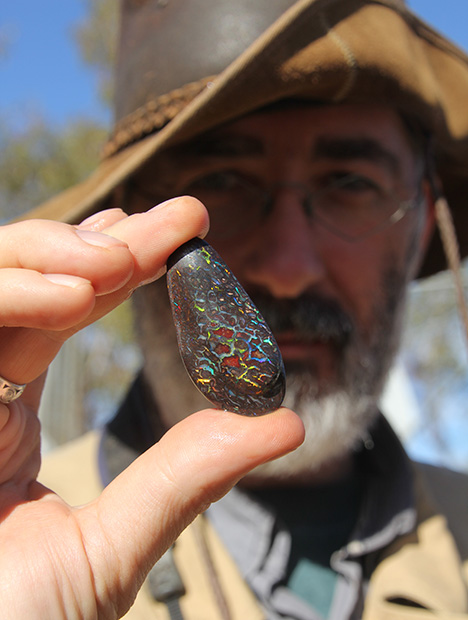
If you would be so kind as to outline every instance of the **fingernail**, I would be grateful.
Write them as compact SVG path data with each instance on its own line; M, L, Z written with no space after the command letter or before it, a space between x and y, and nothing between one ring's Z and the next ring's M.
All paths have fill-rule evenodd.
M170 205L170 204L175 202L179 200L180 198L181 197L176 197L165 201L156 205L150 209L149 208L149 212L153 211L158 210L165 207Z
M78 226L79 227L86 228L87 226L91 226L97 223L99 223L103 220L103 216L101 212L92 215L82 221L81 222Z
M80 230L78 229L74 231L82 240L91 245L106 248L118 246L127 246L124 242L114 237L105 234L100 232L87 230Z
M66 274L42 274L44 278L55 284L72 288L76 288L87 282L87 281L79 277Z
M112 208L96 213L95 213L82 221L77 227L78 230L99 230L105 227L106 217L114 213L123 214L122 209L118 208Z

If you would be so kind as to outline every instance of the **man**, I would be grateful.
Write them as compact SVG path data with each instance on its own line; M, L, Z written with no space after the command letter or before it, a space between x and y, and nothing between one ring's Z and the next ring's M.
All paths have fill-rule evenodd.
M80 514L84 545L94 574L96 564L121 575L123 597L114 605L120 614L129 601L129 582L146 570L165 545L154 545L154 500L164 507L166 547L183 527L178 501L186 497L185 523L241 477L238 486L195 521L153 568L128 617L247 618L394 618L464 617L468 611L467 588L462 563L466 558L466 481L448 473L415 469L375 405L397 345L406 286L416 275L440 269L440 248L432 238L436 191L441 183L459 223L465 215L458 193L468 181L466 153L467 121L458 104L468 96L468 62L465 56L425 26L398 1L306 0L295 3L268 1L237 7L217 1L201 16L199 3L124 2L117 104L118 124L108 148L108 158L93 178L43 207L39 215L77 221L112 195L133 218L112 209L87 220L78 228L81 239L122 257L78 261L62 258L62 273L90 280L98 297L92 320L158 271L173 248L206 227L200 202L167 200L177 195L193 195L205 205L211 218L207 239L219 250L269 322L281 348L287 372L286 404L298 411L307 432L302 446L276 462L271 458L295 449L303 438L296 419L285 412L260 419L255 449L251 426L220 446L219 418L205 418L204 462L197 461L210 492L204 495L196 464L184 432L201 442L188 415L206 404L190 383L179 359L164 284L159 281L134 292L137 322L145 365L118 413L101 435L91 434L53 456L43 467L42 480L74 505L90 501L108 484L98 508ZM62 605L89 617L109 614L109 592L116 597L115 581L89 577L97 595L73 607L81 589L70 587ZM149 528L150 552L138 537L139 552L110 555L120 571L113 571L107 547L99 557L100 540L89 525L97 519L110 529L111 547L120 550L119 534ZM118 278L109 266L129 260L122 243L102 240L102 231L127 243L137 269ZM146 476L137 496L133 487L154 454L163 470L153 483ZM170 47L177 71L155 71L155 64ZM27 383L28 374L0 365L7 378ZM168 511L164 479L179 491ZM118 478L125 467L169 430L161 441ZM89 317L74 315L60 330L89 322ZM225 450L231 440L244 469ZM444 502L445 521L431 495ZM185 467L193 479L179 481ZM83 558L70 544L68 556ZM142 213L163 199L163 207ZM57 228L60 240L71 236ZM45 352L36 367L45 367Z

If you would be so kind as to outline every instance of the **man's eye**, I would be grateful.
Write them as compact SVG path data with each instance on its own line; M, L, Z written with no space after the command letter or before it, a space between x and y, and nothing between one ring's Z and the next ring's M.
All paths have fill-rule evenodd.
M234 190L242 183L239 177L236 173L228 171L224 171L222 172L215 172L199 178L190 183L186 189L194 192L207 191L221 192Z
M381 191L378 185L372 180L366 177L360 175L345 173L337 173L329 177L325 187L332 190L335 189L357 193L370 191L379 192Z

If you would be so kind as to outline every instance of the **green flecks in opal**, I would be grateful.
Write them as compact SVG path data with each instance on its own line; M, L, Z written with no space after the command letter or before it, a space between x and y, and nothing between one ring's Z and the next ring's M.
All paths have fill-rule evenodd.
M182 246L172 254L168 261L167 282L180 353L188 373L197 387L211 403L224 409L247 415L259 415L270 412L280 406L284 397L285 377L281 354L270 329L244 290L215 250L201 239L193 239Z

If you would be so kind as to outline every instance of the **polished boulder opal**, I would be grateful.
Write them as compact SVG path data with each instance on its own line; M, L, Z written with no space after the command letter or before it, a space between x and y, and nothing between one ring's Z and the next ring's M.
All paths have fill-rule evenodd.
M283 401L285 386L285 373L280 351L271 331L245 291L218 254L209 244L197 238L184 244L170 256L167 266L167 282L180 353L188 373L197 387L211 403L223 409L250 416L265 414L279 407Z

